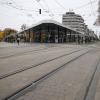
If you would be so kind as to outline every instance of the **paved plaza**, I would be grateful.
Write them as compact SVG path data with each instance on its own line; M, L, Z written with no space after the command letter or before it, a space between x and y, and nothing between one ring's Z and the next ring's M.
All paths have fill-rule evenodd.
M20 43L19 47L17 43L14 44L2 42L0 44L0 100L100 100L100 80L99 75L100 77L100 70L100 43L86 44L88 45L82 44L84 45L70 44L48 44L30 43L31 44L24 43ZM13 97L12 97L15 92L16 95L17 91L18 91L32 82L35 83L35 87L34 84L31 89L25 89L28 90L22 94L24 95L20 95ZM46 78L42 76L46 76L47 74Z

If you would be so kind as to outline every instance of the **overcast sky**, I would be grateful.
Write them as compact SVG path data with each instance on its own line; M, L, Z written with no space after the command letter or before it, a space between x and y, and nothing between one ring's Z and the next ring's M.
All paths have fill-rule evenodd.
M0 29L3 29L8 27L13 28L19 30L22 24L27 24L29 26L38 22L45 19L50 19L55 20L61 23L62 21L62 14L66 13L67 11L71 11L73 10L76 14L80 14L84 19L86 24L87 24L89 28L93 29L95 31L99 32L100 27L95 27L93 24L95 21L98 14L97 12L98 6L98 0L0 0ZM42 11L42 14L39 14L39 9L43 10ZM93 3L90 3L91 2Z

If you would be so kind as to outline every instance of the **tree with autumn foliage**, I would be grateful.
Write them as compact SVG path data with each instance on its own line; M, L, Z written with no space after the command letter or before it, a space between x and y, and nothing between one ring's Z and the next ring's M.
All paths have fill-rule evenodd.
M4 37L4 41L8 42L12 42L15 41L17 30L10 28L5 28L3 31L5 36Z
M1 29L0 32L0 41L2 41L4 39L5 35L3 31Z
M17 33L17 30L10 28L6 28L2 31L5 33L5 37L6 36Z

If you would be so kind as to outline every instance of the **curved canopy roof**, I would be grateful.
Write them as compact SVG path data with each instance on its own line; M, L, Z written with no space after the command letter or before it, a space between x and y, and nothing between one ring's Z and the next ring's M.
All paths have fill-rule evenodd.
M85 34L83 32L79 32L74 29L70 28L72 27L66 26L56 21L52 20L43 20L35 24L30 27L28 27L28 28L24 30L19 32L20 33L27 30L39 25L45 23L49 23L56 24L57 25L65 28L71 30L80 34Z

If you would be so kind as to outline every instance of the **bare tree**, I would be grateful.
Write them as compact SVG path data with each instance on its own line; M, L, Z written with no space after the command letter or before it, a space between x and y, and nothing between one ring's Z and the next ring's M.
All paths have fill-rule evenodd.
M28 25L24 24L22 25L21 26L21 30L24 30L28 27L26 26Z

